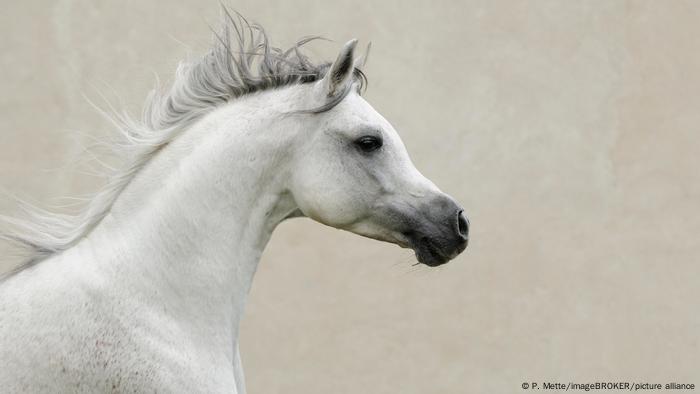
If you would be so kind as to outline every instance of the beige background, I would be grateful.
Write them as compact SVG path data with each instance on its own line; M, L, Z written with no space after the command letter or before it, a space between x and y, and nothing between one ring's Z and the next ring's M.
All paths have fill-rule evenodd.
M242 348L250 393L518 393L523 381L559 381L632 380L665 383L673 381L700 384L700 267L699 216L700 180L700 1L455 1L411 3L404 1L250 1L234 2L235 8L266 27L274 41L286 45L302 35L321 34L342 42L354 36L375 46L367 70L371 82L366 97L398 128L418 168L466 207L473 225L471 247L455 261L438 269L414 267L411 252L324 227L305 219L285 223L277 230L261 263L243 327ZM208 26L217 24L217 1L183 1L3 0L0 16L0 188L48 204L55 197L92 191L99 182L77 171L81 148L94 136L106 136L110 130L82 97L99 101L99 92L137 112L156 72L166 81L187 52L201 53L210 41ZM316 45L314 53L332 57L338 43ZM2 197L0 213L13 213L14 204Z

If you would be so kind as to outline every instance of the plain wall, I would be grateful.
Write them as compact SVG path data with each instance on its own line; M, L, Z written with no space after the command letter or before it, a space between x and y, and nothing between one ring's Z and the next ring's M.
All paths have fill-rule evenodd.
M282 223L272 238L257 274L242 331L242 353L249 393L519 393L522 381L583 381L610 380L700 383L700 267L700 158L700 3L692 1L311 1L257 1L235 1L231 6L265 26L273 41L285 46L304 35L321 34L337 41L313 46L311 53L331 59L344 41L354 37L374 43L367 70L370 82L366 97L399 131L418 169L464 205L472 222L471 243L465 254L441 268L413 267L413 253L301 219ZM3 1L0 22L0 188L43 204L96 189L100 182L78 171L82 148L111 130L82 95L100 103L99 92L137 113L156 75L169 82L179 59L206 51L219 14L217 1L94 1L90 0ZM0 213L15 213L14 202L1 198Z

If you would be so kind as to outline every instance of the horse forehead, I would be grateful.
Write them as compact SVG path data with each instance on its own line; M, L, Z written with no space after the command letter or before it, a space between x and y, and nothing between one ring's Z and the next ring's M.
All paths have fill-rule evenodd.
M335 121L351 126L359 126L365 128L372 128L387 132L395 135L396 133L390 123L368 102L357 93L351 93L338 105L334 115Z

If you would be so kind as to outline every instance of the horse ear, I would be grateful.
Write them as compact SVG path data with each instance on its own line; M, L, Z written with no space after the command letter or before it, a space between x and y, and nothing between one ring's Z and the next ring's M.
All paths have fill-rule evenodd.
M363 70L364 66L366 65L367 61L371 48L371 42L368 42L364 55L361 56L356 59L354 63L354 67L357 69Z
M354 51L357 43L357 39L352 39L344 45L335 61L330 67L324 78L324 82L328 96L335 96L339 91L343 91L346 87L346 84L350 82L354 71Z

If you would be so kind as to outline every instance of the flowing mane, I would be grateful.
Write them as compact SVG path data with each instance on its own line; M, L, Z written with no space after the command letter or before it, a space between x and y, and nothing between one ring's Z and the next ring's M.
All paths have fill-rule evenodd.
M26 250L26 261L18 267L0 278L8 276L73 246L93 230L109 212L114 202L138 171L161 149L174 139L189 125L218 106L252 93L290 85L310 83L322 79L328 70L331 62L315 63L301 52L301 47L309 42L322 38L317 36L302 38L286 50L271 46L264 30L260 25L250 23L239 14L233 15L224 7L221 31L214 33L214 45L204 56L190 61L182 61L178 67L172 87L163 93L156 88L147 96L141 121L134 119L123 113L110 114L109 118L118 130L122 141L112 147L115 152L126 159L128 164L111 176L106 185L96 193L83 212L73 215L54 212L20 201L20 207L25 214L24 219L0 215L0 220L10 226L10 230L0 232L0 239L16 244ZM299 111L305 113L319 113L331 109L350 92L347 88L320 107ZM356 68L354 77L361 88L366 85L366 77Z

